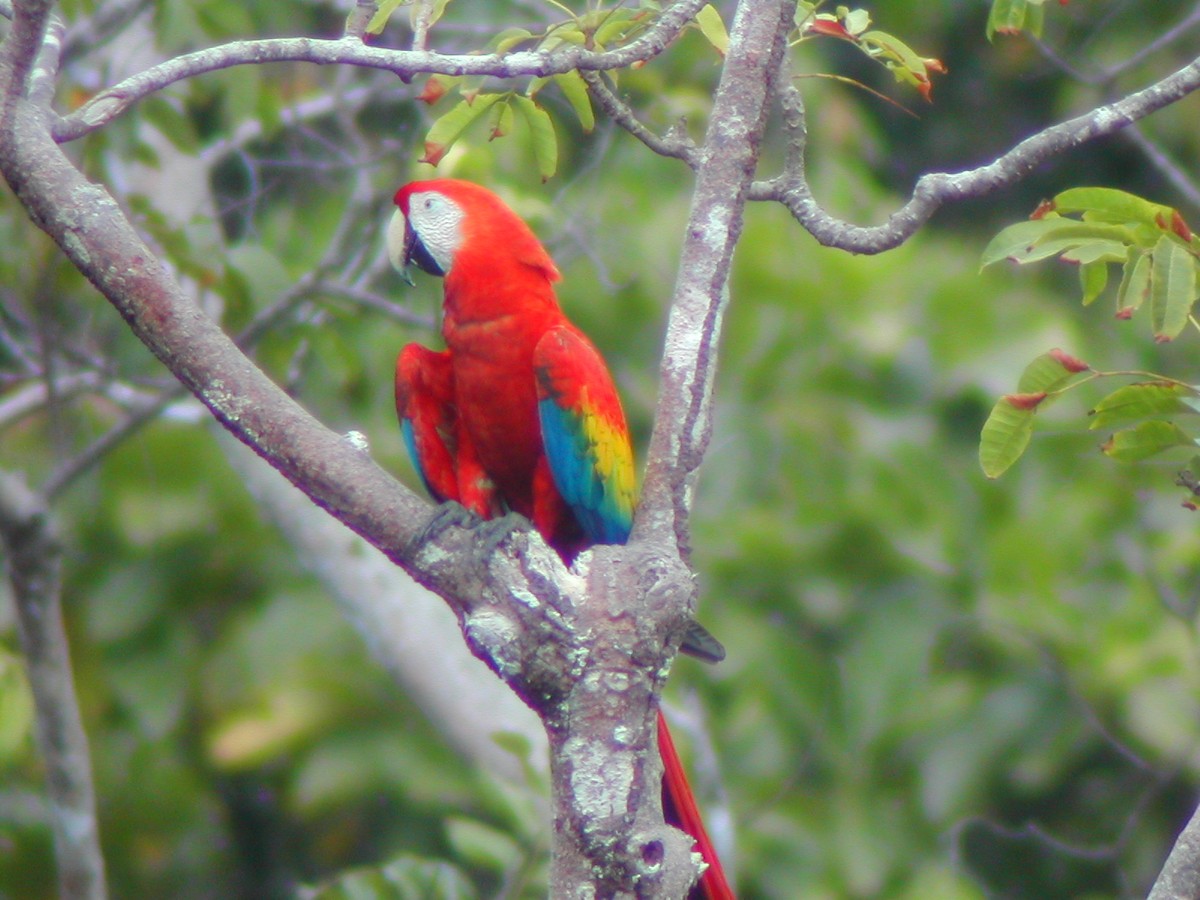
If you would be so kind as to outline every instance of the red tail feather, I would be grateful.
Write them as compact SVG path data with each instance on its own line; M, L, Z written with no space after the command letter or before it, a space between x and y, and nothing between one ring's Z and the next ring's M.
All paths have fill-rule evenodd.
M706 900L736 900L735 895L727 880L706 829L664 717L660 711L658 717L658 745L664 768L663 792L666 820L693 837L704 860L708 865L691 897Z

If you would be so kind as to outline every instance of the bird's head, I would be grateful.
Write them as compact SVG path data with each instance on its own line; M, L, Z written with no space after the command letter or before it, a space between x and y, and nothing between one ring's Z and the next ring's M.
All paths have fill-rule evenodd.
M465 216L464 208L434 182L413 182L399 189L393 199L397 207L388 226L386 240L389 260L406 281L412 283L408 268L414 264L423 271L436 276L444 276L451 270L456 252L463 241L463 220Z
M390 262L410 284L409 269L412 264L432 275L446 277L454 270L468 267L471 262L491 268L509 260L542 270L550 281L558 280L558 273L548 255L526 224L494 192L473 183L455 179L410 182L395 193L394 201L397 208L388 225L386 243Z

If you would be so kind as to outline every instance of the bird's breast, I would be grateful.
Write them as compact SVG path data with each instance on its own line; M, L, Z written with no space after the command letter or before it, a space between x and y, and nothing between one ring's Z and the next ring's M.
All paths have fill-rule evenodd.
M516 315L474 322L446 321L445 336L453 361L454 389L461 423L477 452L481 465L497 486L509 507L527 516L532 514L533 472L542 447L533 364L533 350L544 329L535 329Z

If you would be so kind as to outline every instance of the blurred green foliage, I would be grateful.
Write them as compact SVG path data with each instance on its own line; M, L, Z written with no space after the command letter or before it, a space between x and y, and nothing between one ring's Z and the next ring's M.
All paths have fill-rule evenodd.
M696 757L700 783L719 775L734 821L732 864L745 898L1127 897L1145 892L1196 797L1200 706L1195 620L1200 561L1192 518L1170 488L1177 460L1123 467L1101 457L1075 397L1056 406L1019 465L998 483L985 480L977 463L978 433L992 402L1036 355L1058 345L1100 366L1149 366L1187 379L1194 362L1186 346L1157 347L1095 306L1081 310L1074 271L978 269L989 236L1050 193L1082 183L1122 187L1195 214L1133 146L1117 138L1049 164L1007 195L948 209L912 242L874 259L821 249L778 207L750 207L732 284L714 434L693 521L703 620L729 647L729 660L715 668L679 663L668 699L700 698L718 767ZM452 897L545 895L545 842L528 804L464 765L384 673L245 492L206 425L184 404L122 442L56 503L66 549L65 609L100 799L100 823L114 897ZM392 418L391 361L402 342L429 338L439 287L428 280L410 293L376 264L391 191L414 174L429 113L388 75L281 66L221 72L177 85L77 148L95 178L114 185L145 231L235 334L326 261L330 241L351 222L336 276L406 305L411 321L343 292L312 290L282 310L254 345L255 359L333 429L365 431L376 459L415 485ZM1087 87L1022 38L985 39L986 4L896 0L872 10L880 25L950 66L925 106L828 40L798 49L801 72L841 71L895 97L913 116L843 84L806 78L813 184L829 208L858 222L881 222L920 171L977 164L1039 127L1154 77L1197 51L1193 32L1104 85ZM559 130L559 177L542 187L524 139L458 144L438 170L494 185L536 226L564 270L563 304L608 356L641 443L651 427L660 339L688 202L689 174L601 122L584 136L566 99L543 96ZM52 336L67 363L101 359L106 374L152 391L165 373L5 195L0 196L1 387L10 398L26 384L17 346ZM0 898L53 897L53 860L14 629L0 611ZM275 34L337 35L346 10L330 5L203 2L154 5L155 58L235 38ZM1073 64L1101 67L1126 58L1180 18L1189 3L1144 1L1047 7L1044 39ZM662 59L622 76L621 89L651 126L702 129L718 63L702 34L690 33ZM121 417L115 399L85 394L4 426L2 464L39 483ZM209 160L216 211L176 222L162 193L139 191L130 166L167 159L174 149ZM531 4L456 1L433 35L452 49L482 44L503 25L527 23ZM1194 171L1198 137L1188 114L1170 109L1146 128ZM118 64L101 48L79 47L63 102ZM72 2L63 11L83 29L94 4ZM302 105L332 94L341 102L308 115ZM405 29L394 23L379 41L400 46ZM771 143L762 168L769 173L782 148Z

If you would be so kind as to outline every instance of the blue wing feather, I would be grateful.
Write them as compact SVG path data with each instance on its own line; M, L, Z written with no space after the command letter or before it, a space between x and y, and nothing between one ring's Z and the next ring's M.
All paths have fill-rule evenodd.
M599 354L584 336L568 326L553 328L537 345L535 360L539 397L539 415L544 447L555 485L590 541L598 543L624 543L629 537L637 495L632 455L627 428L616 390Z
M560 406L551 398L539 402L539 412L545 450L556 486L590 540L597 543L624 543L628 538L632 523L632 509L608 483L596 464L596 453L574 411Z
M404 417L400 422L403 439L410 459L427 492L439 503L444 502L449 498L443 496L436 490L428 477L422 464L412 420Z

